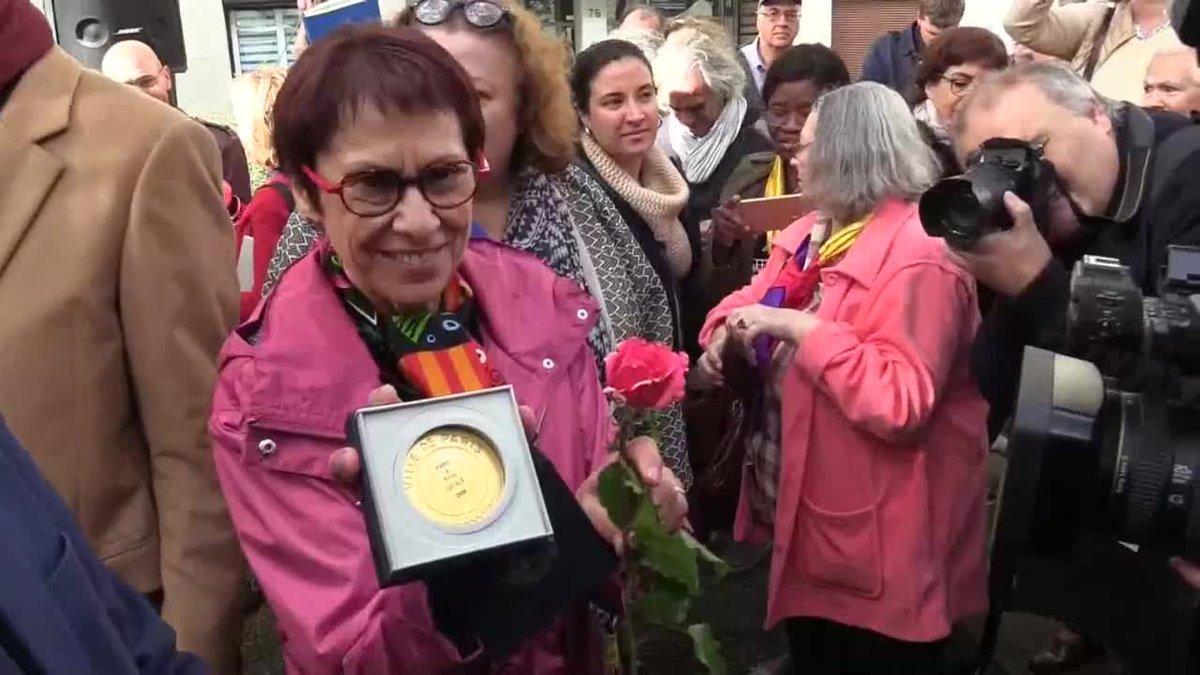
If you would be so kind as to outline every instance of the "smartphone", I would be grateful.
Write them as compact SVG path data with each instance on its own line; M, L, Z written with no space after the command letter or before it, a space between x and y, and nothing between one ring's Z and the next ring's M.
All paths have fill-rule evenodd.
M797 194L774 197L742 200L735 206L743 221L752 233L761 233L783 229L813 210L805 196Z

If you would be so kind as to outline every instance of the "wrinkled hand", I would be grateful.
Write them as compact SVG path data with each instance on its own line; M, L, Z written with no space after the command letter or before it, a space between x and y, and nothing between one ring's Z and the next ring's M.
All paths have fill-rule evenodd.
M688 508L686 493L681 483L663 463L657 446L653 440L645 437L639 437L630 442L626 453L643 482L651 491L652 501L658 508L660 518L668 531L673 532L684 526ZM611 520L599 497L599 476L604 469L618 458L615 452L606 463L585 480L576 492L577 500L601 537L612 544L620 556L624 554L624 534Z
M1200 590L1200 567L1181 558L1173 558L1170 562L1171 566L1176 570L1188 585L1195 589Z
M1013 219L1013 227L1007 231L990 234L980 239L972 251L951 251L952 256L960 266L967 270L981 282L998 293L1010 297L1017 297L1037 278L1052 258L1050 247L1038 229L1029 205L1009 191L1004 196L1005 205Z
M754 304L734 310L725 321L731 335L749 348L759 336L764 335L799 345L817 325L819 320L811 314L790 309L774 308L759 304Z
M725 383L724 379L722 355L728 338L729 331L724 325L714 329L708 346L698 361L697 367L694 371L693 379L700 387L713 389L723 387Z
M628 455L645 484L651 489L652 496L665 526L671 531L679 529L684 523L688 510L686 495L679 480L664 466L656 444L648 438L638 438L630 442ZM606 510L600 502L598 492L599 472L618 457L614 454L606 464L591 475L576 491L576 498L595 529L605 540L612 543L620 554L624 548L622 533L609 518ZM343 447L333 453L329 460L329 472L338 481L348 486L357 486L361 475L361 462L357 448ZM368 397L368 404L374 406L399 403L400 399L394 387L386 385L371 392ZM520 406L519 411L527 437L536 438L537 424L532 408Z
M735 196L713 210L712 215L712 220L716 241L723 246L729 246L736 242L748 238L751 234L740 213L736 206L740 201L740 197Z

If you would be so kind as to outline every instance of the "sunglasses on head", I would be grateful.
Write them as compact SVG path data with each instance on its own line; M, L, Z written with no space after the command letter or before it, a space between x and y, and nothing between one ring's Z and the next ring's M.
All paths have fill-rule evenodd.
M417 21L423 25L432 26L444 23L455 9L459 9L467 23L478 28L492 28L508 18L508 10L493 0L423 0L415 6L414 15Z

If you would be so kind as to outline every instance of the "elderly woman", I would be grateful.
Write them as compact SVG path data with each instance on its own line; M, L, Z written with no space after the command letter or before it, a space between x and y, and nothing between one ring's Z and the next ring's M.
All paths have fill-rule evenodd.
M1008 52L1000 38L986 29L973 27L962 27L945 30L929 46L916 72L913 112L939 159L945 175L954 175L961 171L952 146L950 128L960 103L977 81L989 73L1002 70L1009 65Z
M478 175L484 172L484 122L470 78L446 51L414 30L359 26L343 30L312 45L296 63L277 99L274 136L282 169L293 180L298 207L320 232L316 247L286 272L275 290L225 345L210 427L218 473L242 547L279 621L290 673L385 673L483 672L489 655L463 652L434 626L425 587L418 582L380 590L356 487L336 482L330 475L330 459L345 443L343 420L384 383L409 401L472 388L471 382L508 382L538 422L537 442L604 538L619 537L596 497L597 472L605 465L612 421L585 338L598 317L594 303L574 282L555 275L536 258L470 234ZM566 617L533 638L503 665L509 672L584 673L597 666L571 628L580 624ZM661 465L652 442L631 445L666 522L678 526L686 509L679 481ZM428 365L446 359L474 377L435 377Z
M567 83L567 48L545 31L537 17L519 4L503 0L476 0L466 3L449 0L423 0L401 12L397 23L421 30L453 55L469 74L481 101L486 130L485 151L491 172L480 178L475 220L484 235L535 255L559 274L585 287L601 309L601 319L588 337L598 364L626 337L639 337L666 343L680 343L682 337L672 324L671 298L661 284L655 283L656 273L612 201L598 183L574 164L579 125ZM692 479L681 415L668 415L660 430L667 464L689 485ZM315 232L294 217L273 262L275 275L309 249Z
M728 39L700 29L682 28L669 35L654 61L654 73L660 100L670 111L659 132L658 143L681 168L690 192L681 220L695 243L694 254L703 266L697 271L706 271L708 266L700 243L702 230L706 229L731 174L747 155L770 150L772 143L758 127L759 113L750 109L744 96L745 74ZM698 351L693 338L710 306L705 303L702 278L697 278L683 288L683 326L693 352Z
M943 244L924 233L914 201L938 176L937 166L902 98L879 83L860 83L825 94L805 124L796 163L800 181L819 209L776 236L768 265L747 286L725 299L709 316L701 339L708 349L701 362L703 376L719 383L725 370L749 351L766 387L770 439L783 450L777 476L748 456L736 533L742 539L773 536L774 546L768 600L768 624L785 623L797 673L939 673L946 639L956 619L985 610L985 512L986 406L972 380L967 356L978 320L974 281L951 261Z

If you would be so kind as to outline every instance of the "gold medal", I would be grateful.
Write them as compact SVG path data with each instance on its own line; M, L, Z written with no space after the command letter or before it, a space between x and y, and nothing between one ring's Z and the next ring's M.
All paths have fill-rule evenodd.
M459 427L445 427L429 432L415 443L406 456L403 466L403 485L409 501L425 518L442 527L464 527L482 522L492 514L503 496L505 481L504 467L495 449L488 440L473 431Z

